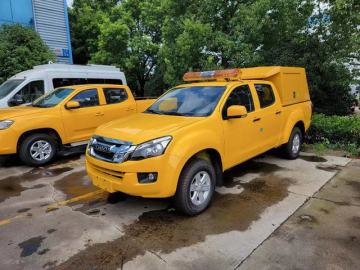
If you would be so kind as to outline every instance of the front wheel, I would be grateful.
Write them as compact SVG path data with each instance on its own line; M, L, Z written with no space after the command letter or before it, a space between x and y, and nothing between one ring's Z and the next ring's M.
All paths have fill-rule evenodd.
M284 156L289 159L295 159L299 157L301 148L302 140L303 138L301 130L297 127L294 127L291 133L288 143L284 144L282 148Z
M214 192L216 181L216 176L214 168L210 162L202 159L193 159L190 163L186 165L181 174L175 196L175 207L180 211L186 214L191 216L196 215L202 212L210 205Z
M46 164L53 160L57 152L57 146L56 142L50 135L46 134L34 134L25 138L21 143L19 151L19 156L21 160L26 164L30 166L41 166Z

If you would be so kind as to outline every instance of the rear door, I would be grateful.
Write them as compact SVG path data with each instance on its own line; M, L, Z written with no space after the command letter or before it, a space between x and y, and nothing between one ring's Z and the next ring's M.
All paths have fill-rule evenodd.
M281 103L279 97L272 84L259 82L252 85L256 92L259 109L257 115L257 117L253 120L258 132L260 140L259 144L262 152L266 151L278 145L282 121L282 108Z
M105 87L101 89L105 102L105 104L102 109L104 113L103 119L105 123L125 116L136 112L136 104L131 94L125 88L121 87Z
M92 136L94 132L97 127L104 123L104 117L103 106L100 105L99 92L97 88L84 89L69 100L74 101L78 101L81 107L76 109L66 109L65 105L62 109L63 123L69 142L76 142L88 140Z

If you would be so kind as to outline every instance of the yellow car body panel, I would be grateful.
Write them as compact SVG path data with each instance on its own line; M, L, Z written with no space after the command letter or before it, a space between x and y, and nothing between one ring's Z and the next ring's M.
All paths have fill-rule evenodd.
M31 132L52 131L57 134L62 144L70 144L89 140L97 127L110 121L136 113L140 107L140 112L144 110L144 107L150 106L155 100L146 100L136 101L127 85L107 85L97 84L95 85L84 85L63 87L73 89L73 92L56 106L49 108L39 108L28 106L23 106L4 109L0 109L0 121L5 120L11 120L15 122L8 128L0 131L0 155L15 154L17 153L19 141L23 135ZM85 107L71 110L66 108L66 103L70 101L78 94L89 89L97 89L99 101L99 105L90 107ZM122 89L126 91L127 99L119 103L107 104L106 99L104 95L103 88Z
M145 142L166 136L172 136L171 141L162 155L140 160L129 160L119 163L102 160L91 155L88 148L86 157L87 171L94 185L110 192L121 191L132 195L146 197L169 197L175 194L180 176L186 164L195 156L203 158L210 155L215 155L219 158L222 172L226 170L269 150L288 142L291 132L296 124L304 127L303 133L310 127L311 115L311 104L304 70L300 68L263 67L255 69L245 70L243 74L248 78L229 81L208 81L183 84L174 88L198 86L222 86L226 88L211 115L204 117L192 117L143 113L126 117L101 126L95 132L96 136L129 142L135 147ZM242 85L248 85L254 102L254 111L248 112L247 117L225 120L222 114L226 101L233 90ZM274 91L275 102L269 106L261 108L256 88L258 84L270 85ZM143 184L139 183L137 174L156 172L158 176L156 182ZM303 77L294 79L295 84L289 84L289 77L284 73L297 71ZM283 87L292 86L295 93L288 94ZM165 108L173 108L172 100L161 105ZM286 98L286 104L283 104L281 95ZM290 97L294 98L292 103Z

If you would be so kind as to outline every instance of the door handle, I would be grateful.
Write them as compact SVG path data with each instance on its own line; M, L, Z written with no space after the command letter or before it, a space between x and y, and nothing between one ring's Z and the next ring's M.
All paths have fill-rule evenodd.
M125 111L133 111L135 109L130 107L125 109L127 110Z
M99 112L94 115L96 116L103 116L105 114L101 112Z
M257 118L253 119L253 122L256 122L261 120L261 118Z
M277 112L274 114L279 115L283 112L281 111L275 111Z

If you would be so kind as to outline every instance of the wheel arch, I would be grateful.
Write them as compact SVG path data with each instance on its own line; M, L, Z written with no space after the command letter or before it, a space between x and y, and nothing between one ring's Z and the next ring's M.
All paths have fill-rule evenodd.
M189 158L187 160L184 165L182 171L194 158L198 158L206 160L211 162L214 167L216 175L216 185L220 187L223 183L223 166L222 159L220 153L216 149L212 148L206 148L195 153Z
M62 140L59 134L55 129L49 128L40 128L38 129L30 130L22 133L18 140L17 145L17 149L19 150L21 144L24 139L31 135L38 134L40 133L47 134L54 138L59 146L62 144Z

